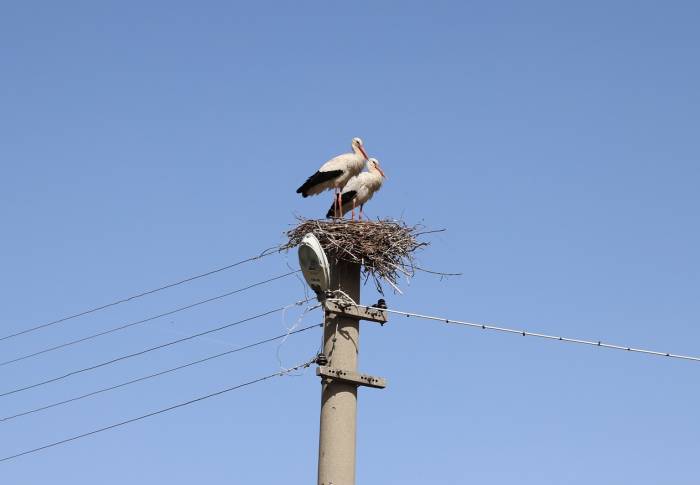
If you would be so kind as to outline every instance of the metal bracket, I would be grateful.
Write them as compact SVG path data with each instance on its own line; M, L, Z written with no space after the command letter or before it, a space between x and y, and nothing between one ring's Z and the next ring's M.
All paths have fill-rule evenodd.
M351 303L345 303L334 300L325 300L323 303L326 312L353 318L375 322L382 325L388 321L387 312L380 308L364 307L357 306Z
M363 386L384 389L386 386L386 381L384 378L371 376L357 373L357 372L331 368L327 366L319 366L316 370L317 376L325 377L358 385L359 386Z

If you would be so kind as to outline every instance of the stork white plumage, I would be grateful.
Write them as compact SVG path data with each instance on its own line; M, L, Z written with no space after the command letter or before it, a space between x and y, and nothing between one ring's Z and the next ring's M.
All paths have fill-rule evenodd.
M368 171L359 174L348 181L343 190L341 195L340 212L341 217L349 211L352 211L352 219L354 220L355 207L360 207L359 218L362 221L364 204L371 199L374 194L381 188L383 181L386 176L381 168L377 159L371 158L367 161ZM335 204L328 211L325 217L330 218L334 215Z
M333 158L322 165L317 172L310 176L296 191L304 197L311 195L316 195L326 190L335 189L335 195L334 203L339 209L341 204L341 190L351 178L359 174L364 166L368 157L364 149L362 140L357 137L353 139L351 144L353 152L340 155Z

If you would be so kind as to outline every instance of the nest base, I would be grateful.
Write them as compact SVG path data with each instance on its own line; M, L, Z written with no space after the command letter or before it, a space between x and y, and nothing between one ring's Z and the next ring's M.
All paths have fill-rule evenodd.
M382 281L386 282L399 291L397 281L401 275L411 278L415 274L414 253L429 244L416 240L423 226L409 226L402 221L388 219L372 221L354 221L343 219L327 220L299 219L297 225L287 232L288 242L283 248L289 249L299 245L305 234L312 233L318 239L328 257L336 262L342 261L360 264L365 281L372 279L379 292L383 294Z

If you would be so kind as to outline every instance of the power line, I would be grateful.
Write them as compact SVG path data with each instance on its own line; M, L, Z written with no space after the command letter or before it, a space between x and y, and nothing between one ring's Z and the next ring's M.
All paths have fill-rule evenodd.
M243 346L181 365L124 382L61 401L46 405L9 416L0 418L0 422L3 422L66 404L84 399L99 394L120 388L173 372L218 358L288 337L288 336L301 333L317 327L322 327L324 324L314 324L300 329L262 340Z
M684 355L638 348L620 345L605 343L601 341L596 341L543 334L522 330L478 323L468 322L441 317L432 316L389 309L383 310L391 313L429 320L438 321L443 323L459 325L513 334L518 334L522 336L531 336L546 339L586 345L646 354L685 360L700 362L700 357ZM376 310L376 308L370 307L363 305L356 305L359 307Z
M282 311L288 308L311 301L306 299L252 316L222 326L185 337L129 354L124 355L104 362L80 369L49 379L9 391L0 394L0 398L6 396L55 382L75 375L93 370L157 350L212 333L228 328L278 312Z
M183 284L202 278L230 269L248 262L251 262L279 252L282 248L278 246L266 249L258 255L244 259L234 263L164 285L160 287L145 291L99 306L92 308L51 321L47 322L10 334L0 337L0 341L6 340L70 320L96 312L149 295Z
M270 379L274 377L279 377L302 368L310 366L315 360L315 358L304 363L250 381L227 388L164 408L133 418L100 428L32 449L21 452L13 455L0 458L0 462L4 462L60 445L119 427L164 413L199 402L254 384Z
M296 270L261 281L223 294L174 309L151 317L115 327L91 335L66 342L15 358L6 361L0 362L0 367L14 363L70 346L90 340L148 322L186 310L248 290L252 288L272 282L294 274L301 270Z

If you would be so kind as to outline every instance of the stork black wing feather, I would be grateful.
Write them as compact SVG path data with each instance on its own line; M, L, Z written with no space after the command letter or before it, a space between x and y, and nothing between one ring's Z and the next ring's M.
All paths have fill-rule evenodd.
M344 170L332 170L330 171L318 171L308 178L304 184L299 187L296 191L296 193L301 193L303 197L307 197L309 189L310 189L316 185L326 182L335 178L342 174Z
M341 207L343 207L347 204L351 202L357 195L357 191L352 190L342 193L341 200ZM326 215L326 218L333 218L335 209L335 204L332 204Z

